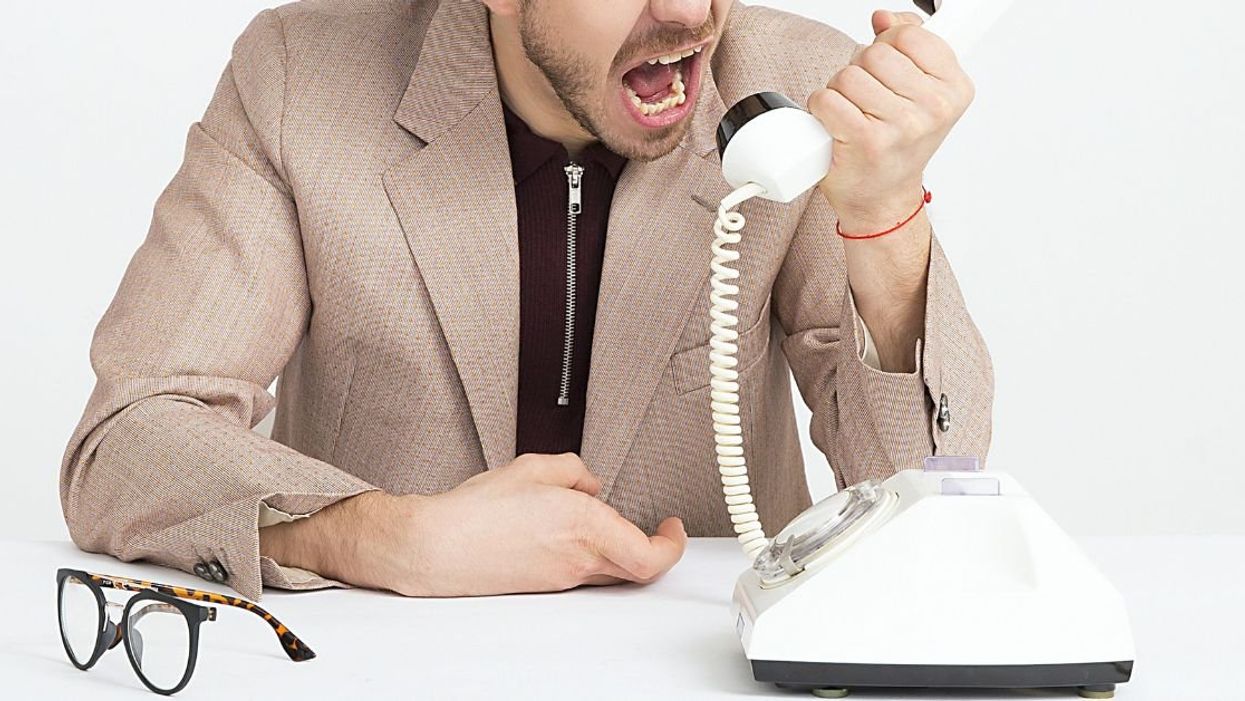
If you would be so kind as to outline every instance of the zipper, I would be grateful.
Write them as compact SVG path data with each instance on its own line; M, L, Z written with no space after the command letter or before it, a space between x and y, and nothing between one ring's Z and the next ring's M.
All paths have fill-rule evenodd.
M584 167L572 162L563 168L567 177L568 189L567 222L566 234L567 248L566 271L566 297L563 356L557 405L569 406L569 389L572 353L574 340L574 325L576 302L576 234L577 218L582 209L581 194L581 184Z

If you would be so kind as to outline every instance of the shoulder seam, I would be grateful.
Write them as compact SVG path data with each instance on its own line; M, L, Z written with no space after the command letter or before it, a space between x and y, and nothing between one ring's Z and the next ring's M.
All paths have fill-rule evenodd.
M192 130L196 130L246 169L270 184L293 202L293 194L287 183L282 180L279 172L275 182L246 161L243 157L228 147L204 127L201 120L194 122L191 126Z

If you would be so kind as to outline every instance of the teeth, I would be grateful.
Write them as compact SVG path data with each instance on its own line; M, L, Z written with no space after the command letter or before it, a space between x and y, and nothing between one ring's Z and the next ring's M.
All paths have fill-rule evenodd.
M684 104L686 100L685 85L681 69L676 67L675 72L675 77L671 85L671 94L658 103L651 104L644 102L630 86L623 83L630 99L640 112L646 116L658 114L673 107Z
M703 47L697 47L685 51L673 53L647 60L648 65L653 65L659 63L666 64L674 63L679 61L701 51Z

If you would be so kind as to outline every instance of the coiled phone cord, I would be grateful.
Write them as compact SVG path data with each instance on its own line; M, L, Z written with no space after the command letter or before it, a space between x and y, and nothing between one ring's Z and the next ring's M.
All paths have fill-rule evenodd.
M729 265L740 258L739 252L726 247L740 242L745 220L743 213L729 210L766 191L756 183L748 183L732 192L721 201L714 227L716 237L712 245L711 277L710 314L712 318L710 343L711 403L717 458L725 500L737 538L749 560L753 560L768 543L752 499L743 449L743 433L740 414L738 372L734 369L737 364L738 319L733 313L740 305L732 298L740 289L730 281L739 277L739 272Z

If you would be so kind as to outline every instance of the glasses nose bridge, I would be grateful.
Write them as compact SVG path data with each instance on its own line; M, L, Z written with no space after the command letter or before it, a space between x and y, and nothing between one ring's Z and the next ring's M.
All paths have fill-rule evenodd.
M105 625L106 635L111 633L111 638L106 649L110 650L118 645L123 639L123 627L121 624L124 608L124 604L112 601L105 601L105 609L106 623ZM118 613L115 622L112 614L114 611Z

